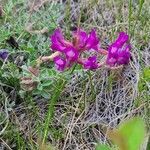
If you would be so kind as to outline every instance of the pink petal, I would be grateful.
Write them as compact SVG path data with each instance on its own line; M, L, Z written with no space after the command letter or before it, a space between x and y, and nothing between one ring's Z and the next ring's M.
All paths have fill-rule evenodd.
M65 54L68 60L72 61L76 61L78 59L79 53L74 47L69 47L64 50L65 52Z
M125 43L128 41L129 37L126 33L122 32L121 31L118 37L115 42L115 46L116 45L120 47L122 47L124 44Z
M59 56L56 56L54 59L56 69L60 71L63 71L65 68L66 64L66 60Z
M99 68L98 67L97 59L96 56L91 56L93 57L90 57L86 60L84 62L84 68L87 69L91 69L89 70L95 69Z
M124 50L119 53L118 56L118 64L120 65L124 64L128 64L131 56L130 51L131 48L128 44L124 49Z
M80 49L83 49L86 43L86 41L88 37L87 33L84 31L80 29L77 29L77 30L73 32L73 34L74 46Z
M98 50L99 39L98 38L96 34L96 31L93 29L90 33L90 34L86 42L86 49L93 49Z
M63 52L65 48L71 46L72 44L66 40L65 40L63 35L60 29L56 29L51 37L50 36L51 41L52 45L51 43L51 48L52 50L56 50L62 52Z

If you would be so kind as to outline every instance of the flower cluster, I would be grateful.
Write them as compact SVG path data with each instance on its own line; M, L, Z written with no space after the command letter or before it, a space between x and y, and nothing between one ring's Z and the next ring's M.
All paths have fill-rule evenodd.
M101 64L104 64L109 66L112 67L120 65L126 64L129 62L130 56L130 50L131 48L129 43L128 45L129 38L127 34L123 32L121 32L115 42L112 43L108 48L108 50L104 50L100 48L99 39L94 29L88 34L84 31L80 29L76 29L78 30L72 32L72 40L70 41L66 40L63 35L61 29L56 29L51 37L50 36L51 42L51 49L55 52L59 52L59 55L55 56L53 60L57 69L57 70L62 71L67 68L70 68L74 63L78 63L82 65L85 69L96 69L102 66ZM90 51L93 50L97 53L100 53L106 55L106 61L102 63L99 63L98 60L97 55L92 56L94 55L87 57L89 58L82 58L82 54L86 51Z
M127 64L129 63L130 55L130 51L131 47L129 43L128 45L129 36L123 32L120 32L119 36L118 37L115 42L114 42L109 46L108 50L108 54L106 62L107 64L108 65L113 67L114 66L122 65Z

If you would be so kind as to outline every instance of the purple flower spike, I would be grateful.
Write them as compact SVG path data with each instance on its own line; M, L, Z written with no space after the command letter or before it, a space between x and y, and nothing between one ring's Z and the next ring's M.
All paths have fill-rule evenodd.
M8 51L4 49L0 50L0 57L3 61L4 60L8 57Z
M62 52L63 52L65 48L72 45L71 43L65 40L63 35L60 29L56 29L54 32L54 33L50 38L52 43L51 48L52 50L56 50Z
M66 60L65 60L59 56L56 56L54 59L56 69L60 71L63 71L65 68L66 64Z
M85 69L91 69L89 70L96 69L98 68L97 57L95 56L91 56L93 57L89 57L86 61L85 59L84 66Z
M75 48L71 47L67 48L63 51L65 51L65 54L68 60L71 61L76 61L78 59L79 53Z
M90 34L86 42L86 47L85 45L86 49L93 49L98 50L99 39L98 38L96 34L96 31L93 29L90 33Z
M128 64L130 59L130 51L131 47L130 44L126 43L128 42L128 38L129 38L127 34L123 32L122 31L119 35L119 36L115 42L108 48L108 54L106 64L112 67L115 66L121 65Z

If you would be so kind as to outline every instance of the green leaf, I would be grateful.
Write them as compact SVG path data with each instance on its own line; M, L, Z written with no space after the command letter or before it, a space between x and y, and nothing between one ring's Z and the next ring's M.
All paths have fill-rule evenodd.
M43 87L46 87L51 85L52 83L52 81L50 80L46 80L48 81L44 81L42 84Z
M43 88L42 84L38 84L37 88L40 92L41 90L42 92Z
M50 93L47 92L43 90L41 93L42 97L46 99L50 99L51 96Z
M98 144L96 148L96 150L112 150L106 145L102 144Z
M140 145L144 138L145 132L145 126L143 120L140 118L134 118L132 119L127 121L120 125L119 130L119 132L123 137L126 141L128 149L129 150L138 150Z

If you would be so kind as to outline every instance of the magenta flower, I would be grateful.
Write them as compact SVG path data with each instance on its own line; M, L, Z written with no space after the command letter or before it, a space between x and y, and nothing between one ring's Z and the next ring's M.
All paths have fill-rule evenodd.
M96 31L94 30L93 29L90 33L90 34L86 42L85 48L88 49L93 49L98 50L99 39L98 38L96 35Z
M88 59L83 62L85 70L86 69L91 69L89 70L97 69L99 67L97 61L97 57L95 56L91 56L93 57L89 57Z
M59 70L63 70L72 66L73 63L78 63L78 60L81 56L84 51L92 49L98 50L99 39L98 38L95 30L92 30L89 34L89 35L84 31L80 29L78 29L72 33L72 41L70 42L66 40L65 39L60 29L56 29L54 32L54 34L50 37L51 41L51 48L52 50L61 52L61 54L60 56L55 58L54 60L56 68ZM86 62L81 64L87 69L92 69L96 68L96 57L90 57L85 61Z
M119 36L118 37L114 43L116 45L119 47L121 47L129 40L129 36L125 33L124 32L120 32Z
M80 51L93 49L98 50L99 39L98 38L96 34L96 31L93 29L90 33L89 35L84 31L80 29L76 30L74 33L73 31L73 36L74 46Z
M78 59L79 53L74 47L69 47L64 50L67 60L75 62L73 61L76 61Z
M126 33L122 32L119 35L119 36L115 42L111 45L109 46L108 50L108 54L106 62L106 64L112 67L115 66L121 65L128 64L130 59L130 51L131 47L129 43L128 42L129 37L128 36Z
M57 70L62 71L65 69L66 64L66 60L60 57L61 56L56 56L54 59L55 66Z
M55 51L57 51L64 52L64 48L65 50L67 46L68 47L72 46L72 44L66 40L65 40L63 35L60 29L56 29L54 32L54 34L50 37L52 45L51 43L51 49Z

